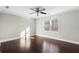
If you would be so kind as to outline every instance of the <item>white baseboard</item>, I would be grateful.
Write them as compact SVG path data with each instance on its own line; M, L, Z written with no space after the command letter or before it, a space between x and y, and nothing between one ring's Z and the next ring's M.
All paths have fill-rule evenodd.
M72 41L70 40L62 39L54 37L47 36L43 35L33 34L41 37L44 37L54 39L67 42L77 44L79 44L79 42ZM2 40L0 42L4 42L8 41L15 40L21 37L16 37L14 38L13 38Z
M0 42L4 42L8 41L15 40L21 37L14 37L16 38L5 39L0 41ZM36 34L32 34L30 35L34 35Z
M4 42L8 41L15 40L21 37L14 37L16 38L5 39L0 41L0 42ZM37 35L35 34L30 34L33 35Z
M31 36L37 35L35 34L31 34Z
M21 38L19 37L14 37L16 38L5 39L0 41L0 42L4 42L14 40Z
M79 42L72 41L70 40L62 39L54 37L49 36L41 35L36 34L37 36L49 38L58 40L67 42L77 44L79 44Z

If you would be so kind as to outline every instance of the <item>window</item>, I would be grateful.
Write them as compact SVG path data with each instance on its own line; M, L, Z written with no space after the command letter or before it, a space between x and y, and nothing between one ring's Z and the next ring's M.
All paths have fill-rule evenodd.
M47 31L58 31L58 19L53 19L51 20L45 20L44 25L44 30Z

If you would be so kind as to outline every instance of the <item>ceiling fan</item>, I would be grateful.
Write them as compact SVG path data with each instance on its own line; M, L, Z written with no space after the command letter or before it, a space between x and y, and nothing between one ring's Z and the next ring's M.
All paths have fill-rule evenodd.
M45 14L46 15L48 13L43 12L47 9L40 7L35 7L37 8L33 8L29 9L35 12L29 13L32 14L36 13L38 17L40 13L41 14Z
M6 9L11 8L9 6L5 6Z

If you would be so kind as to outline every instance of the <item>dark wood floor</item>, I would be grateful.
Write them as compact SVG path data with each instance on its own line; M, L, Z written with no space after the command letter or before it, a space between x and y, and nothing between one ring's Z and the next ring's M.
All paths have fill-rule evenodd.
M0 52L5 53L79 53L79 45L71 43L60 41L53 39L46 38L37 36L34 37L36 38L30 39L25 39L27 40L23 39L18 39L10 41L4 42L2 42L0 48Z

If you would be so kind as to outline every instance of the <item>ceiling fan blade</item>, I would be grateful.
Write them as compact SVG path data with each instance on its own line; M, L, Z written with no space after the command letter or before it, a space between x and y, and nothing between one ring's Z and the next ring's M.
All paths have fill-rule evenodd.
M45 11L45 8L44 8L39 11Z
M35 12L31 12L33 13L29 13L32 14L37 13Z
M36 9L32 8L29 10L36 11Z
M39 13L46 14L48 13L42 12Z

